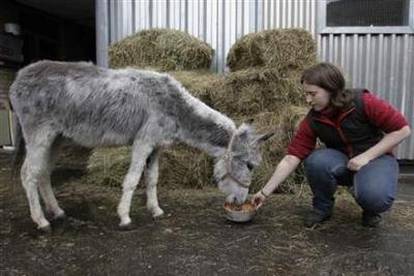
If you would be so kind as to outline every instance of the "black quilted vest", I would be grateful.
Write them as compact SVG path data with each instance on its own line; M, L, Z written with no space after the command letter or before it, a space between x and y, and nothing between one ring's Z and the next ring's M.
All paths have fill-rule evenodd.
M320 140L325 144L327 148L332 148L340 151L351 157L355 156L365 151L380 141L384 135L382 131L370 123L364 112L364 104L362 100L363 89L353 89L354 97L353 106L339 115L337 120L333 121L326 117L323 117L319 112L312 110L307 114L310 124L310 126Z

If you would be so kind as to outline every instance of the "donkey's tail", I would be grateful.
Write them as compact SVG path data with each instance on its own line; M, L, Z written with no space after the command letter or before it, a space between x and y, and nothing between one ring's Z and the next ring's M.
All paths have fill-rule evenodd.
M15 178L19 175L19 170L21 167L24 159L25 153L25 143L22 132L21 126L18 119L17 115L14 113L13 117L15 125L15 148L12 165L12 177Z

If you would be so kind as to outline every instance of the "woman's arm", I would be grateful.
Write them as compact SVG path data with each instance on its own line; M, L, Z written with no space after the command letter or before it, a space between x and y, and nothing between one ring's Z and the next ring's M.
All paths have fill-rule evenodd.
M379 142L370 148L366 151L360 154L349 160L348 164L348 168L351 170L358 171L362 167L372 160L388 152L397 145L410 135L411 133L410 127L406 125L400 129L386 134Z

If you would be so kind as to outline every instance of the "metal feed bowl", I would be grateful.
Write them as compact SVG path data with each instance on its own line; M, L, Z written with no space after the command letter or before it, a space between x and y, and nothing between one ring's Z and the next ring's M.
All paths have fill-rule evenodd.
M223 207L225 211L225 215L228 220L235 222L247 222L252 220L255 215L257 211L255 207L249 203L243 203L245 204L249 204L253 207L246 210L237 210L231 209L229 205L225 203Z

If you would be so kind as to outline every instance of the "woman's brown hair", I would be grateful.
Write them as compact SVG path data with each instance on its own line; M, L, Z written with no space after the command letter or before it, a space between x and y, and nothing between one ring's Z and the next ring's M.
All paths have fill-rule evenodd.
M326 62L322 62L311 67L305 70L304 71L301 78L301 83L304 83L318 86L326 90L330 95L330 105L337 109L345 109L351 106L353 98L353 93L349 90L345 90L345 79L340 69L334 65Z

